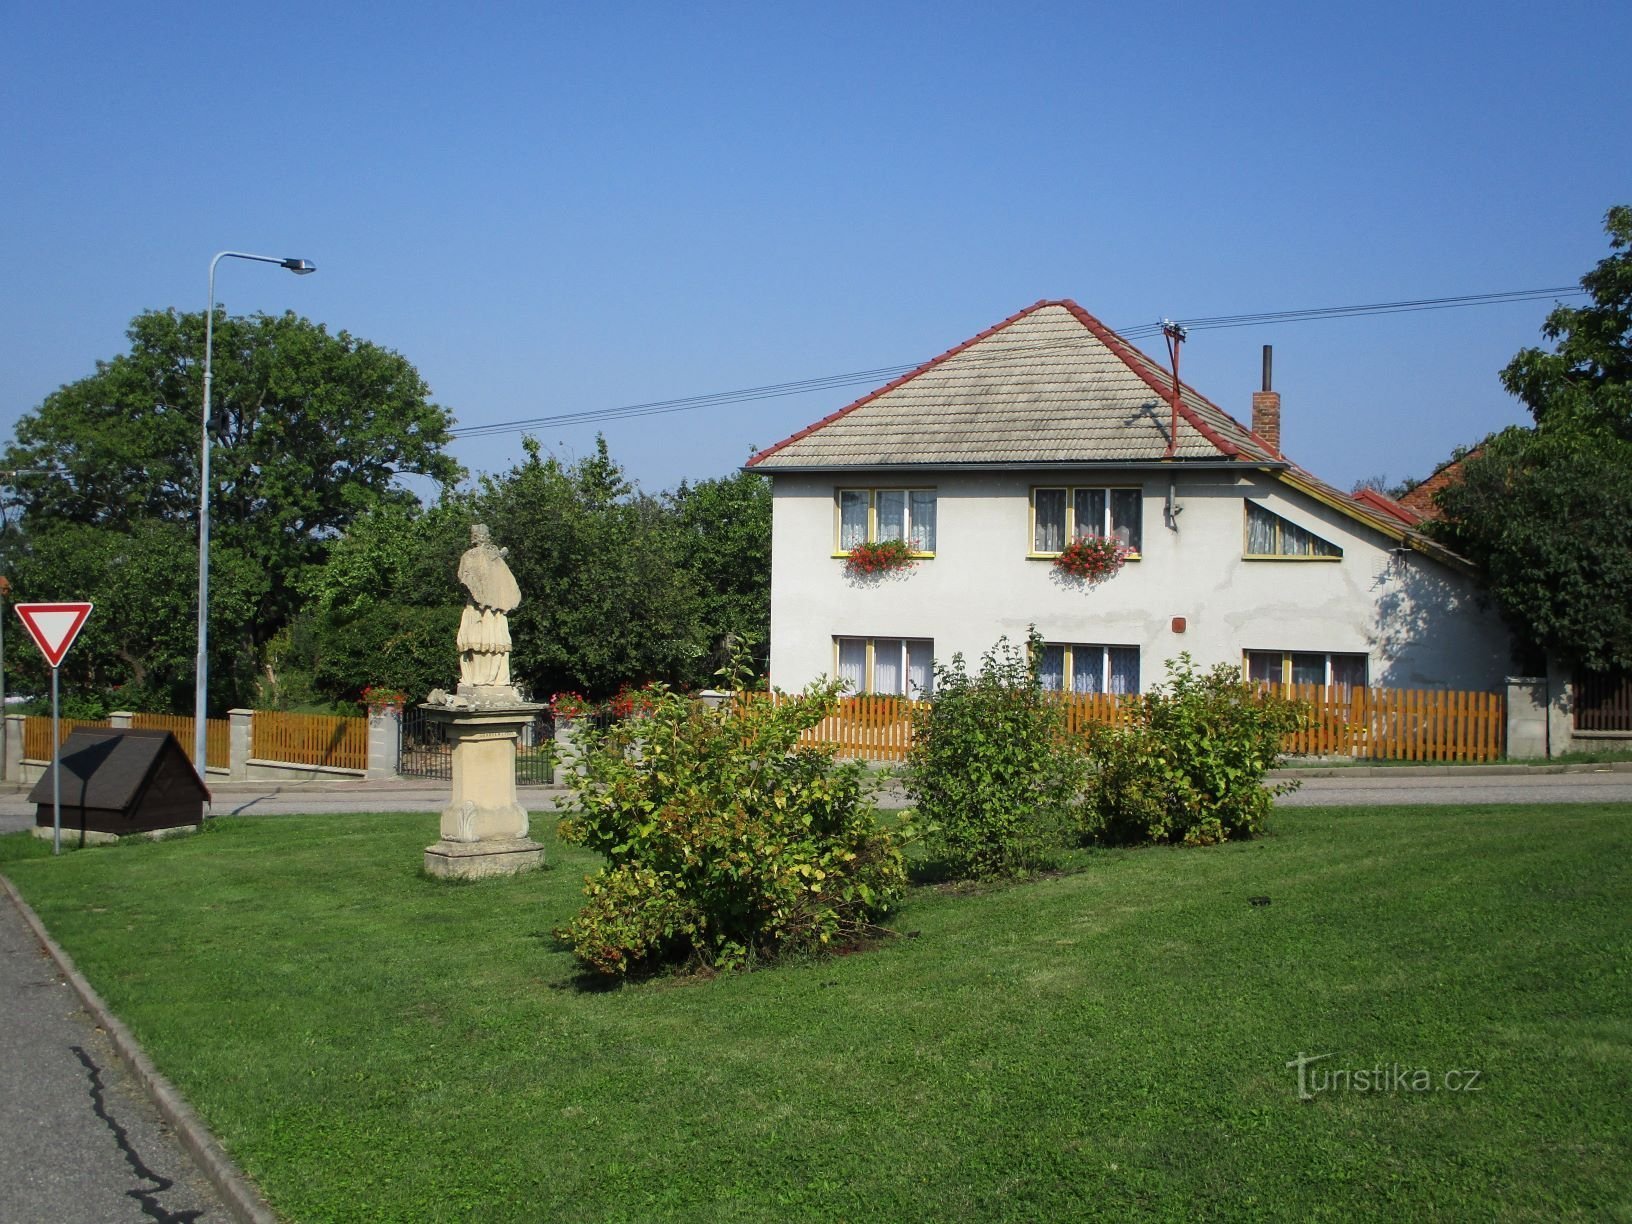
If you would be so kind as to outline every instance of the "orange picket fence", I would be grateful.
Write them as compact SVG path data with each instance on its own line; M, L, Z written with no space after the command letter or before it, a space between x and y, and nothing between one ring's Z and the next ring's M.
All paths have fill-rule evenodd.
M170 731L190 758L193 752L195 723L193 716L133 713L130 726L139 729L157 729ZM230 768L230 720L206 718L206 756L208 768L226 770Z
M251 757L260 760L359 770L366 770L368 762L368 723L366 718L302 714L274 711L256 710L252 719Z
M1287 751L1294 755L1334 755L1365 759L1434 762L1498 760L1505 755L1506 705L1505 694L1436 690L1365 689L1344 686L1289 685L1287 695L1309 704L1313 716L1305 729L1288 737Z
M1287 737L1285 748L1289 755L1347 756L1361 759L1435 762L1500 760L1505 753L1506 703L1503 694L1431 690L1362 689L1340 686L1297 685L1286 688L1287 695L1310 705L1311 717L1305 728ZM838 711L804 734L804 742L832 744L840 755L886 762L905 761L912 743L912 711L918 703L896 696L864 695L841 699ZM1103 694L1061 694L1058 699L1065 709L1067 731L1080 734L1092 724L1123 723L1132 707L1132 698Z
M878 761L904 761L912 742L912 709L916 703L902 697L883 695L861 695L841 699L837 711L803 734L802 742L810 744L830 744L836 746L839 755Z
M24 760L49 762L52 758L52 720L49 715L41 716L30 715L24 719ZM64 743L74 729L84 727L105 728L111 725L108 719L89 720L62 718L59 731L61 739Z

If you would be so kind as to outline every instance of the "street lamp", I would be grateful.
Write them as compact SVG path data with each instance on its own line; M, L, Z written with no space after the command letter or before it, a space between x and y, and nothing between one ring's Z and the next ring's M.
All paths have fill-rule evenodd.
M276 264L298 275L307 275L316 270L315 265L304 259L271 257L232 251L216 253L210 262L204 362L199 523L199 582L195 706L194 761L200 777L205 776L207 765L207 671L210 520L209 516L210 478L210 420L216 266L224 257Z

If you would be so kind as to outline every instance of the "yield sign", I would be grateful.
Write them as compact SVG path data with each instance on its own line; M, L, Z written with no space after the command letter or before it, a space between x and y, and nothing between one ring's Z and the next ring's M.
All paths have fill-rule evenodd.
M34 641L52 668L58 667L77 636L93 607L91 602L16 604L15 610Z

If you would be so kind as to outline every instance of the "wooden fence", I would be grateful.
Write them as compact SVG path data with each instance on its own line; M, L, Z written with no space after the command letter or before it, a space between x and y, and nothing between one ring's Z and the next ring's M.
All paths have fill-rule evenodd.
M194 721L191 716L180 716L134 713L131 718L131 727L138 729L159 729L171 731L190 759L193 748ZM49 761L51 757L51 720L49 716L29 715L24 720L24 758L33 761ZM230 722L226 719L206 719L207 767L224 770L229 768L230 746ZM61 738L65 741L73 729L81 727L107 728L112 726L112 719L83 720L63 718L61 722Z
M28 760L49 762L52 758L52 720L50 716L28 715L24 721L24 742L23 757ZM60 722L60 737L64 743L74 729L83 727L104 728L111 726L109 719L90 720L62 718Z
M158 729L170 731L190 758L194 747L195 719L191 716L133 713L130 726L139 729ZM226 771L230 766L230 719L206 718L206 751L207 767Z
M1506 707L1504 694L1429 690L1360 689L1343 686L1300 685L1288 687L1287 694L1310 705L1312 717L1305 728L1288 737L1285 747L1288 754L1347 756L1360 759L1434 762L1497 760L1505 753ZM912 743L911 718L916 703L900 697L867 695L842 699L837 712L806 733L804 742L833 744L841 755L890 762L905 760ZM1068 732L1081 734L1089 725L1124 722L1133 704L1130 698L1098 694L1061 694Z
M303 714L256 710L252 721L251 757L255 759L358 770L366 770L368 762L368 723L366 718Z
M1314 714L1307 728L1288 738L1287 751L1295 755L1337 755L1365 759L1437 762L1498 760L1505 755L1506 700L1503 694L1434 690L1363 689L1338 686L1293 685L1288 694L1310 705Z

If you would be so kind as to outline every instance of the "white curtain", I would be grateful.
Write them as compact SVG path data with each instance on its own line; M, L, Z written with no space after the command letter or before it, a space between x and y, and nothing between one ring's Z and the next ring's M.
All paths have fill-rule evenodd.
M1105 691L1103 685L1103 648L1096 646L1076 646L1072 653L1072 691L1083 693L1099 693Z
M1132 694L1140 692L1139 653L1138 647L1112 647L1107 650L1110 671L1109 692L1119 695Z
M1106 491L1102 489L1080 488L1074 491L1074 531L1076 536L1102 536L1106 534Z
M847 551L868 540L868 506L869 496L867 490L843 490L840 494L840 551Z
M1039 553L1060 552L1065 544L1066 494L1065 489L1037 489L1035 493L1035 514L1034 551Z
M874 644L874 656L873 693L898 695L903 693L903 644L901 639L877 639Z
M863 639L841 638L838 644L838 665L839 677L852 693L861 693L866 691L866 644Z
M915 552L934 552L936 545L936 530L937 498L935 490L913 490L910 495L910 544Z
M1041 687L1048 691L1060 691L1064 686L1064 646L1051 644L1044 646L1039 672Z
M930 696L933 690L933 642L928 640L907 641L908 695L918 699Z
M907 540L906 517L906 493L902 490L878 490L875 496L876 512L876 540Z
M1116 489L1111 491L1110 502L1110 515L1113 536L1136 552L1141 549L1142 526L1142 489Z

